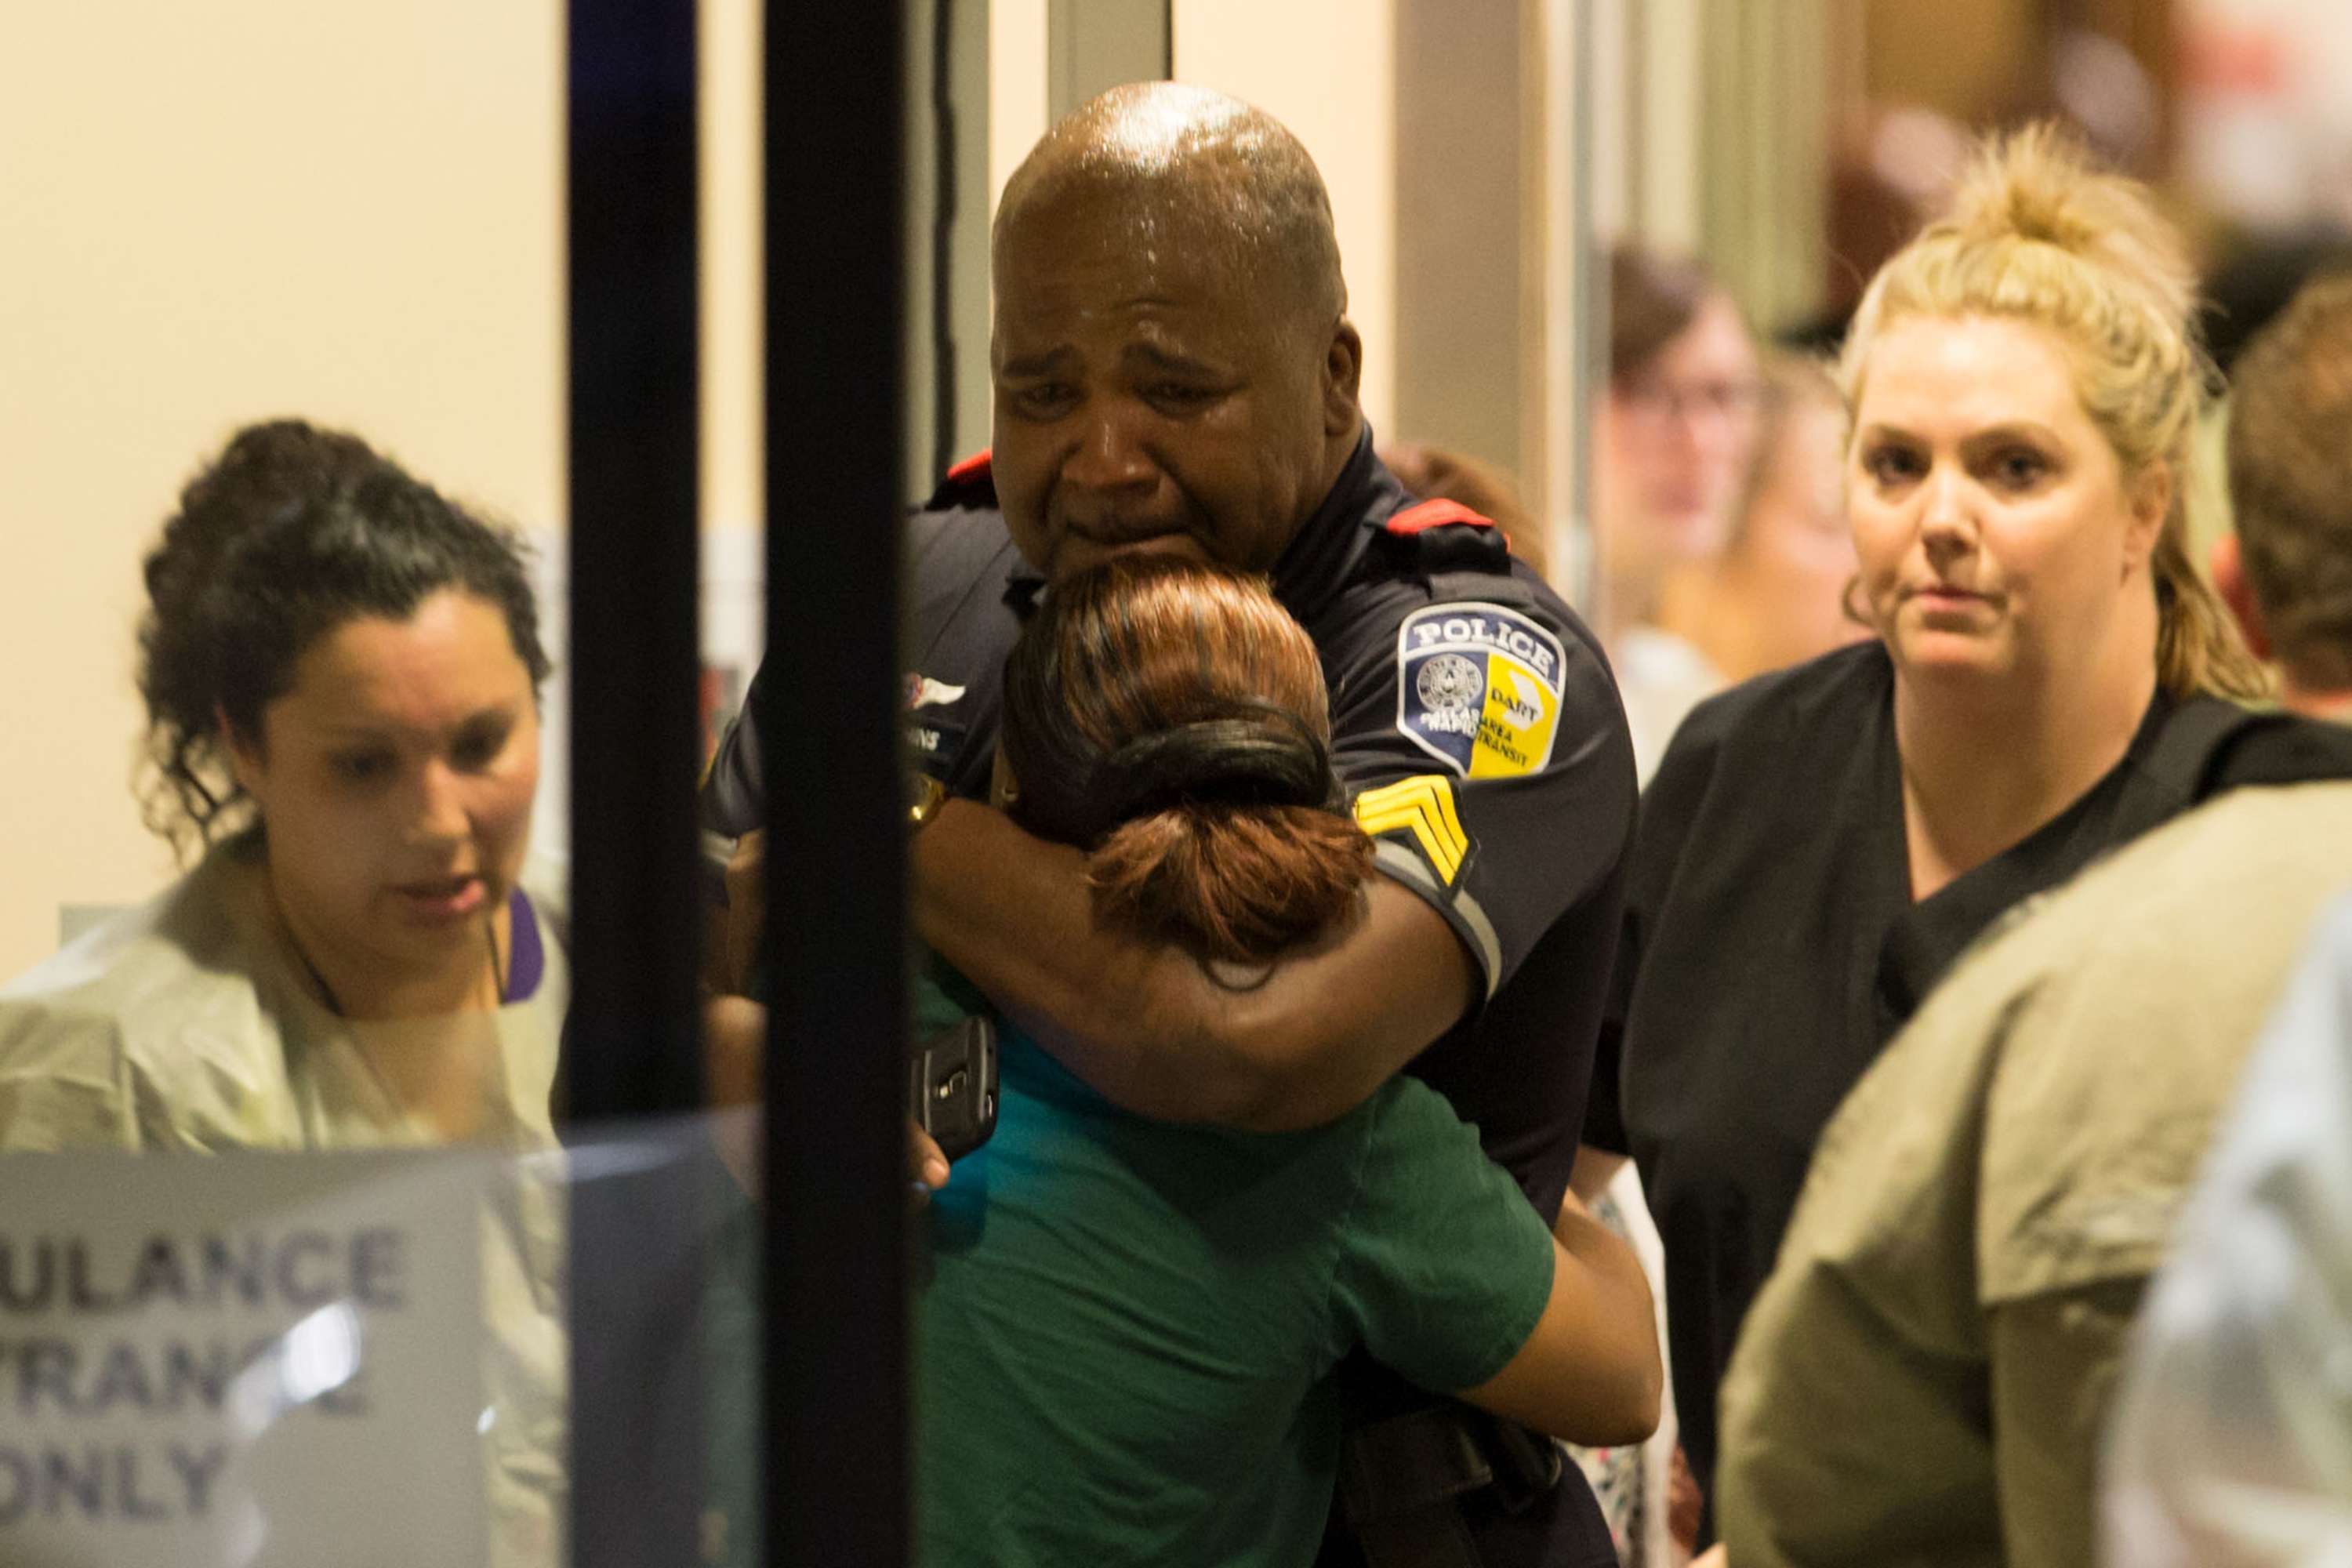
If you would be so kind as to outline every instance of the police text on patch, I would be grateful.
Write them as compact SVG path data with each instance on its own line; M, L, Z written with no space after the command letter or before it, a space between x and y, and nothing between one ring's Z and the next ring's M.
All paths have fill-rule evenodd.
M1467 778L1509 777L1538 771L1549 761L1560 709L1565 649L1557 634L1520 611L1491 604L1472 602L1429 606L1408 616L1399 628L1397 729L1418 747Z

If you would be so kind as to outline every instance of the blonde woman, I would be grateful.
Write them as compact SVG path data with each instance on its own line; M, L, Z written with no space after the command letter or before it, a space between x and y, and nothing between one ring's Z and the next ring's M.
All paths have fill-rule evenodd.
M1878 273L1859 309L1839 371L1852 418L1844 484L1861 572L1856 598L1876 637L1711 699L1681 728L1643 801L1603 1061L1622 1060L1622 1097L1603 1072L1591 1138L1636 1159L1666 1248L1670 1357L1685 1444L1703 1486L1712 1479L1718 1383L1744 1315L1771 1265L1822 1124L1960 950L2002 911L2209 795L2240 783L2352 773L2352 747L2296 720L2242 709L2264 679L2185 551L2179 498L2210 372L2192 329L2192 280L2179 244L2137 184L2093 172L2046 132L2034 130L1985 148L1952 208Z

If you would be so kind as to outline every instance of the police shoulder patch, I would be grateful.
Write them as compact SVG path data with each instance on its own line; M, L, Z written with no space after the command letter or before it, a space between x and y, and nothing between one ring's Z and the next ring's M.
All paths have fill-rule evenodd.
M1445 774L1420 774L1369 790L1357 796L1351 808L1358 825L1369 837L1394 837L1412 843L1445 887L1453 887L1472 847L1456 809L1453 780Z
M1523 612L1486 602L1432 605L1407 616L1399 629L1397 729L1415 744L1466 778L1507 777L1537 772L1550 760L1560 708L1566 654L1559 636Z

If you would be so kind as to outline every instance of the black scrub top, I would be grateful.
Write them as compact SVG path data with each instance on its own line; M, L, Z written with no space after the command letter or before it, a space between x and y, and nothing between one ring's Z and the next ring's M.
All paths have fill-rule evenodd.
M1558 1210L1574 1159L1622 909L1622 869L1631 844L1636 785L1626 722L1597 638L1505 545L1492 524L1447 502L1416 503L1375 457L1368 429L1333 488L1273 569L1274 592L1316 642L1331 699L1332 762L1375 846L1378 868L1432 903L1475 958L1486 999L1408 1069L1444 1093L1547 1217ZM1043 583L1013 548L984 457L959 466L908 526L908 732L920 763L959 795L985 799L1001 716L1003 664ZM740 833L763 816L756 734L764 665L740 722L724 740L703 793L707 824Z
M1916 903L1912 900L1893 710L1893 667L1874 640L1748 683L1700 704L1680 728L1643 799L1614 981L1586 1140L1635 1158L1664 1247L1672 1372L1684 1446L1703 1487L1713 1479L1717 1389L1747 1310L1771 1268L1821 1131L1845 1095L1963 948L2005 910L2069 878L2094 858L2227 786L2352 775L2352 732L2206 698L2156 697L2122 760L2074 804L2018 844Z

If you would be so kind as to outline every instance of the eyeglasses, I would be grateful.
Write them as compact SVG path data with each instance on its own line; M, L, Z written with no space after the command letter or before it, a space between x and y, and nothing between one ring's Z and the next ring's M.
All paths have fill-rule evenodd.
M1761 383L1750 380L1716 380L1676 384L1652 378L1634 379L1613 390L1627 411L1645 422L1662 424L1679 417L1707 418L1722 422L1742 421L1754 416L1761 398Z

